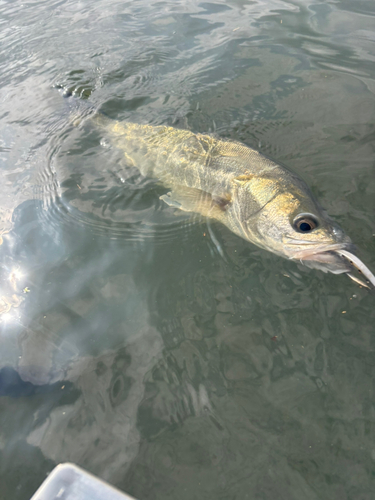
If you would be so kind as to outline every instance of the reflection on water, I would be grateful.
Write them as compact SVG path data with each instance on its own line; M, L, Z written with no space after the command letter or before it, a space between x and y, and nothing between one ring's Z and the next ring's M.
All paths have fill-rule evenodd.
M55 464L69 459L142 500L164 498L371 499L375 490L374 343L374 296L343 277L313 271L250 246L216 223L210 224L176 213L159 200L165 189L127 165L121 153L110 147L91 123L76 119L95 108L115 119L175 126L241 140L295 169L308 183L321 202L357 244L364 261L374 270L374 198L373 151L375 99L372 2L341 1L334 3L274 1L154 2L48 2L1 4L0 157L0 272L0 498L28 499ZM73 109L60 90L81 98Z

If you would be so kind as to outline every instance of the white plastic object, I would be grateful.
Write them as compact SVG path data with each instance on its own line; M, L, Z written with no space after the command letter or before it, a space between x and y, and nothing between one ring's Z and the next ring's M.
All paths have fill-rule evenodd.
M55 467L30 500L134 500L133 498L73 464L69 463L64 463Z

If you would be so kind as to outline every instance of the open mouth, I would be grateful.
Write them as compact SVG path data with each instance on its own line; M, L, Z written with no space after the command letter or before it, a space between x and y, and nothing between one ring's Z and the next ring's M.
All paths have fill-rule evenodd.
M337 244L301 250L293 255L292 259L299 259L305 265L309 267L319 269L325 272L331 272L335 274L345 273L354 281L361 286L371 289L375 289L375 277L363 262L355 255L351 251L347 250L347 245Z

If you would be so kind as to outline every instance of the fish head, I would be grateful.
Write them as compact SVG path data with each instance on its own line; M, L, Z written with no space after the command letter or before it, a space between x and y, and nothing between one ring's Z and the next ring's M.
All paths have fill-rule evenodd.
M347 273L349 277L361 285L370 288L375 288L375 278L368 268L354 255L355 248L351 240L340 227L328 215L318 204L303 181L290 173L286 179L269 177L265 178L251 179L241 183L237 191L237 206L235 210L239 216L237 233L242 232L241 236L263 248L289 259L297 261L309 267L336 274Z

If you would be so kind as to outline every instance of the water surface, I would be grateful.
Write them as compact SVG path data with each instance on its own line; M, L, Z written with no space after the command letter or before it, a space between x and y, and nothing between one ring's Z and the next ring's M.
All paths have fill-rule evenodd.
M1 299L0 304L0 499L27 500L56 464L70 460L142 500L191 499L372 499L375 491L375 372L374 297L347 278L310 270L252 246L219 225L177 214L158 199L166 191L155 180L144 178L126 165L120 153L109 146L92 123L74 126L71 119L91 106L118 120L170 125L240 140L289 166L308 182L320 202L354 240L365 263L375 271L375 225L374 127L375 99L374 3L369 1L214 1L46 1L1 3L0 152L1 169L0 230ZM65 92L77 97L76 108L61 96Z

